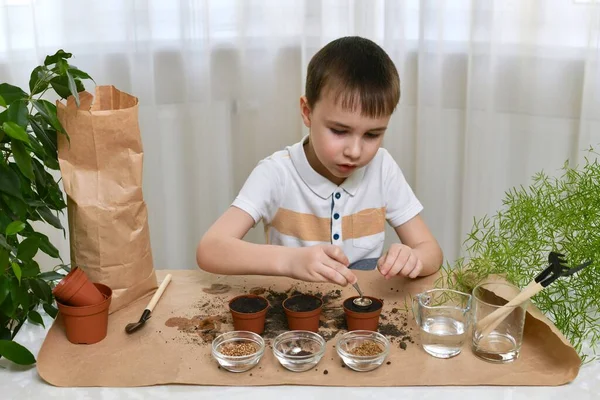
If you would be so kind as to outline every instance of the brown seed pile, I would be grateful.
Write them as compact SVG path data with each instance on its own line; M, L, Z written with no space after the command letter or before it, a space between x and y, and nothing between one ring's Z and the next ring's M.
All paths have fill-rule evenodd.
M245 356L250 355L256 353L256 348L253 343L249 342L235 342L231 343L224 344L220 349L221 353L227 356Z
M348 352L352 354L358 356L373 356L382 353L382 350L379 345L371 341L366 341Z

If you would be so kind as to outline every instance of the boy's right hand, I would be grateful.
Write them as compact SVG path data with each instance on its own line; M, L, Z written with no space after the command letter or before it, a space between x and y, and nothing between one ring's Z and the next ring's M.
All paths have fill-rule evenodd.
M317 245L313 246L293 249L290 253L290 258L287 263L287 275L293 278L305 281L314 282L331 282L344 286L355 283L357 279L353 272L347 268L349 261L341 248L335 245Z

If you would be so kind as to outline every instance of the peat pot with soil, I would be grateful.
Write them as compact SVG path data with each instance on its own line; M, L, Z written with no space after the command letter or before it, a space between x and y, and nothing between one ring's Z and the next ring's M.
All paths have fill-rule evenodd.
M262 334L264 330L265 320L266 315L269 305L267 299L261 296L252 294L246 294L235 297L229 301L229 308L232 315L234 328L237 331L250 331L258 334Z
M321 298L313 295L304 294L300 294L288 298L282 303L288 322L288 326L290 330L302 330L306 331L317 332L319 327L319 323L323 302Z
M379 318L383 307L383 300L374 297L366 296L362 299L369 299L368 305L360 305L363 303L354 300L361 299L361 296L354 296L346 299L343 304L344 311L347 323L348 331L362 330L377 331L379 322Z

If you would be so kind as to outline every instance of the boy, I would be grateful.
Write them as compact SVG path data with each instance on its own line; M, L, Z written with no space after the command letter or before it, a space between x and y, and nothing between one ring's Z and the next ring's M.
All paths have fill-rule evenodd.
M388 55L372 41L357 37L344 37L329 43L312 58L308 66L305 96L300 99L301 116L310 133L301 141L260 161L247 180L232 205L208 230L198 245L197 262L203 270L221 274L243 274L280 275L311 282L332 282L343 286L356 283L357 278L347 267L352 262L366 258L379 257L377 268L386 279L399 275L412 278L431 274L438 270L442 262L442 251L419 214L422 208L398 166L386 150L380 148L389 120L399 101L400 87L398 72ZM260 245L246 242L241 239L262 219L268 244ZM393 244L382 257L386 219L395 230L402 244Z

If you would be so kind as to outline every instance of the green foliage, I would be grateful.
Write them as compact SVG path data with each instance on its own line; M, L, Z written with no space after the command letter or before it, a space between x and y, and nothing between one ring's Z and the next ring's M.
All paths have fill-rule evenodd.
M55 105L42 98L49 89L62 98L73 95L79 105L78 92L84 90L81 79L91 79L88 75L67 62L72 54L59 50L56 54L46 57L44 64L37 67L32 71L29 83L29 93L18 87L5 83L0 83L0 170L0 355L18 364L31 364L35 362L33 355L24 347L12 341L26 319L35 324L43 325L43 320L38 311L40 306L53 318L57 312L51 290L53 283L64 276L57 272L41 273L40 268L34 257L40 251L60 260L59 252L46 236L33 228L32 222L41 221L64 231L57 214L66 207L61 189L58 182L48 170L59 170L57 154L57 134L66 134L57 117ZM59 265L58 269L69 270L66 266Z
M600 282L600 166L594 148L589 148L584 166L570 167L566 162L559 177L551 178L542 172L535 175L530 186L511 189L505 196L502 209L492 216L474 220L474 224L465 242L467 256L443 267L442 277L437 284L467 292L491 274L500 274L517 286L524 287L547 265L547 258L550 251L556 251L565 255L571 267L592 259L592 265L571 277L559 278L532 299L533 303L549 317L576 349L584 362L598 359L597 348L600 338L600 292L597 287Z

